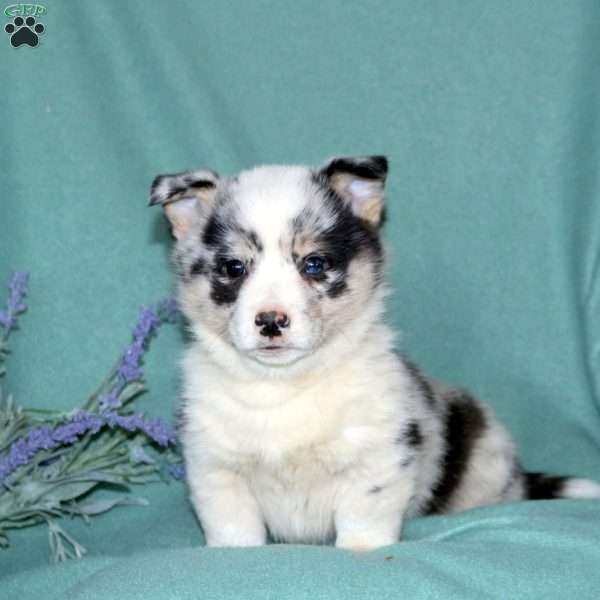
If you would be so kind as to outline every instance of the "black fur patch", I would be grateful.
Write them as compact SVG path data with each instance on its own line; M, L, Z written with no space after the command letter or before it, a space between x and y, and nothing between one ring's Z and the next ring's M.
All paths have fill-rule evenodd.
M417 449L423 444L423 435L419 424L414 421L410 421L397 436L395 442L400 445L406 445L413 449Z
M202 241L209 249L218 249L219 254L223 255L227 254L227 235L234 235L244 240L250 248L255 248L258 252L262 252L263 246L257 234L253 231L246 231L235 223L229 222L217 213L213 213L208 220L202 234Z
M483 432L486 426L485 416L481 409L467 392L454 392L448 399L448 410L445 416L445 441L446 445L440 478L433 490L433 494L425 513L435 513L444 511L450 503L453 494L458 488L467 469L474 445Z
M241 277L229 281L225 281L216 273L211 279L211 291L210 296L214 303L220 306L234 303L237 299L241 286L246 277Z
M422 445L423 441L423 436L419 424L415 422L410 422L404 436L409 446L413 448L418 448Z
M410 466L416 459L418 450L424 441L420 426L417 422L411 421L403 429L396 438L396 443L403 447L407 447L411 450L400 463L400 466L404 468Z
M381 278L383 255L382 248L378 233L364 221L355 215L342 199L329 186L326 178L321 174L313 174L313 180L323 193L324 197L322 209L328 211L333 217L333 223L325 229L315 232L314 240L319 252L326 258L334 277L326 291L327 295L331 298L337 298L348 290L346 280L349 264L360 254L369 252L373 260L376 284L380 282ZM294 221L294 235L304 230L312 220L308 214L301 214ZM322 279L325 284L331 277L326 272Z
M158 204L164 202L168 198L168 194L166 195L157 195L157 189L164 179L170 177L169 175L157 175L153 180L151 185L150 198L149 204L151 205Z
M532 472L524 474L525 480L525 491L527 499L536 500L560 498L563 491L565 483L568 478L559 476L551 476L543 473Z
M216 187L214 181L205 178L207 174L218 180L218 175L212 171L202 171L203 177L200 177L200 173L191 171L187 171L180 173L159 175L155 177L151 185L150 205L167 203L173 196L183 193L188 189L204 189ZM159 196L159 185L162 189ZM160 185L166 182L166 186Z
M197 181L193 181L188 184L188 188L203 189L214 188L215 186L214 182L206 180L199 180Z
M228 227L219 217L216 213L213 213L206 224L202 236L202 241L208 248L216 248L224 244L226 235L228 231Z
M338 297L346 291L347 287L346 282L342 279L335 279L328 288L326 293L328 297L333 299Z
M207 268L206 261L201 258L197 258L193 263L190 268L190 273L193 277L193 275L201 275L207 273Z
M368 492L370 494L375 494L380 493L383 489L383 487L381 486L374 486L370 488Z
M189 189L185 186L181 185L173 185L169 190L169 196L171 196L183 193L186 189Z
M325 204L334 217L334 223L320 234L317 238L317 242L329 250L334 261L334 267L346 270L349 262L361 252L367 250L380 261L382 257L382 249L379 235L366 223L356 215L332 189L326 188Z
M417 386L420 390L428 405L433 409L436 405L436 401L434 392L432 386L416 365L405 357L398 353L399 356Z
M324 170L324 174L328 177L330 177L337 173L348 173L364 179L379 180L386 178L388 170L388 162L385 156L374 156L357 159L341 158L332 160Z
M224 260L231 257L227 237L231 235L239 236L244 239L259 252L262 250L262 245L256 233L251 231L245 231L236 224L228 221L214 211L207 222L202 234L202 241L207 248L215 251L215 258L216 268L211 280L211 289L210 298L219 306L234 303L237 299L241 288L246 278L245 276L229 280L219 273L219 264Z

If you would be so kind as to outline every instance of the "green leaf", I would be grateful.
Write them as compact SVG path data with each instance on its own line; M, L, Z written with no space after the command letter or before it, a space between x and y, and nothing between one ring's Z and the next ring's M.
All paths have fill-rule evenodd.
M142 382L138 381L135 381L128 384L122 391L119 395L119 399L123 405L131 401L138 395L144 392L146 388Z
M30 481L25 482L17 491L18 495L17 502L18 506L31 506L37 504L46 496L54 503L58 503L76 498L87 492L97 485L96 481L67 482L62 483L35 481Z
M40 523L44 521L44 518L37 516L32 516L30 517L11 520L3 521L3 526L8 529L21 528L32 526Z
M131 496L125 496L101 500L91 501L80 504L78 504L74 510L88 516L92 516L106 512L119 505L132 505L145 506L149 504L147 500L143 498Z
M106 473L91 471L76 476L53 481L26 481L20 488L20 497L19 499L21 504L32 504L45 497L55 502L64 502L75 499L88 492L100 483L109 483L121 486L128 489L123 477L110 475Z
M49 543L53 562L60 562L68 559L81 558L88 551L73 538L59 525L51 519L48 519L49 535Z
M129 455L129 460L134 464L139 464L139 463L151 465L157 462L147 453L142 441L138 439L134 442L130 442L128 445Z

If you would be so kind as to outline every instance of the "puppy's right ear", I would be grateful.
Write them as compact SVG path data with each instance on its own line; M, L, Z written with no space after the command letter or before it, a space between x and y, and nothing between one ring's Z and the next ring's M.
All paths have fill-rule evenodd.
M219 175L213 171L204 169L188 171L176 174L159 175L154 180L151 187L150 205L161 204L171 224L173 234L178 240L183 238L194 224L209 213L215 196Z

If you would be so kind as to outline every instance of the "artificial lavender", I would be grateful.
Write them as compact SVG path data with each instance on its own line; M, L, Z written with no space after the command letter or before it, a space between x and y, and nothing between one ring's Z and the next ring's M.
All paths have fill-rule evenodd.
M0 312L0 324L6 329L6 334L15 327L17 320L17 315L25 311L27 307L24 302L24 298L27 292L29 274L26 272L17 272L13 273L8 287L10 291L5 310Z
M180 480L184 480L186 475L185 471L185 467L181 462L176 464L170 464L167 469L169 474L175 479Z
M176 433L175 428L159 419L148 419L139 414L125 415L120 415L113 411L105 411L100 415L80 410L70 421L52 428L48 426L38 427L30 431L26 437L20 438L12 444L6 456L0 459L0 484L4 481L10 474L20 467L29 464L36 454L42 450L51 450L63 445L69 445L75 443L84 435L88 433L96 434L105 426L112 428L121 428L129 432L139 432L145 434L150 440L163 447L176 444Z
M19 467L28 464L39 451L53 449L61 445L73 444L86 433L96 433L107 424L110 428L119 427L127 431L144 433L150 440L163 447L174 444L176 440L175 428L157 419L150 420L138 414L121 415L114 411L122 405L120 395L127 384L138 381L143 377L141 362L152 336L163 322L172 322L176 315L176 304L172 297L160 302L155 309L145 306L140 307L138 318L133 330L133 340L123 354L117 369L117 381L109 393L101 396L99 403L101 411L99 415L88 411L76 411L71 419L53 428L44 426L31 430L27 436L20 438L13 443L5 457L0 458L0 483ZM22 303L28 274L16 273L11 282L11 293L8 303L9 308L19 312L25 308Z
M183 479L184 471L180 457L176 451L176 432L174 427L156 418L150 418L132 410L133 400L144 391L142 361L151 339L162 323L174 321L177 309L174 299L169 298L152 307L142 306L132 333L132 340L120 357L118 363L95 393L79 408L67 413L20 408L0 390L0 547L9 545L7 530L46 522L49 528L50 550L54 561L82 557L85 551L57 522L59 517L79 515L87 519L119 505L147 503L142 499L120 494L112 498L96 500L91 497L92 491L104 484L111 484L113 489L128 489L129 484L154 481L167 475L175 479ZM18 272L12 276L9 286L10 291L5 310L0 313L0 324L4 329L4 335L0 337L0 376L7 353L6 346L9 335L16 328L17 316L26 309L24 301L29 274ZM38 414L54 416L40 418Z
M142 379L143 371L141 367L141 360L147 348L149 341L160 325L164 322L173 322L177 311L175 298L169 298L160 302L155 309L145 306L141 307L136 324L133 330L133 340L123 354L117 369L117 376L116 381L108 393L103 394L100 398L100 406L104 409L115 409L121 406L120 394L129 383Z

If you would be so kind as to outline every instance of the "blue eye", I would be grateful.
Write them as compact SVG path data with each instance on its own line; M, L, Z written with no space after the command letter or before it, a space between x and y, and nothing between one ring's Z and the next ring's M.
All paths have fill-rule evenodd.
M312 255L305 258L304 261L302 270L304 274L311 276L316 276L320 275L325 271L327 264L326 259L320 256Z
M223 275L227 275L228 277L233 279L238 278L244 275L246 271L245 264L241 261L236 259L232 259L225 262L221 265L220 271Z

